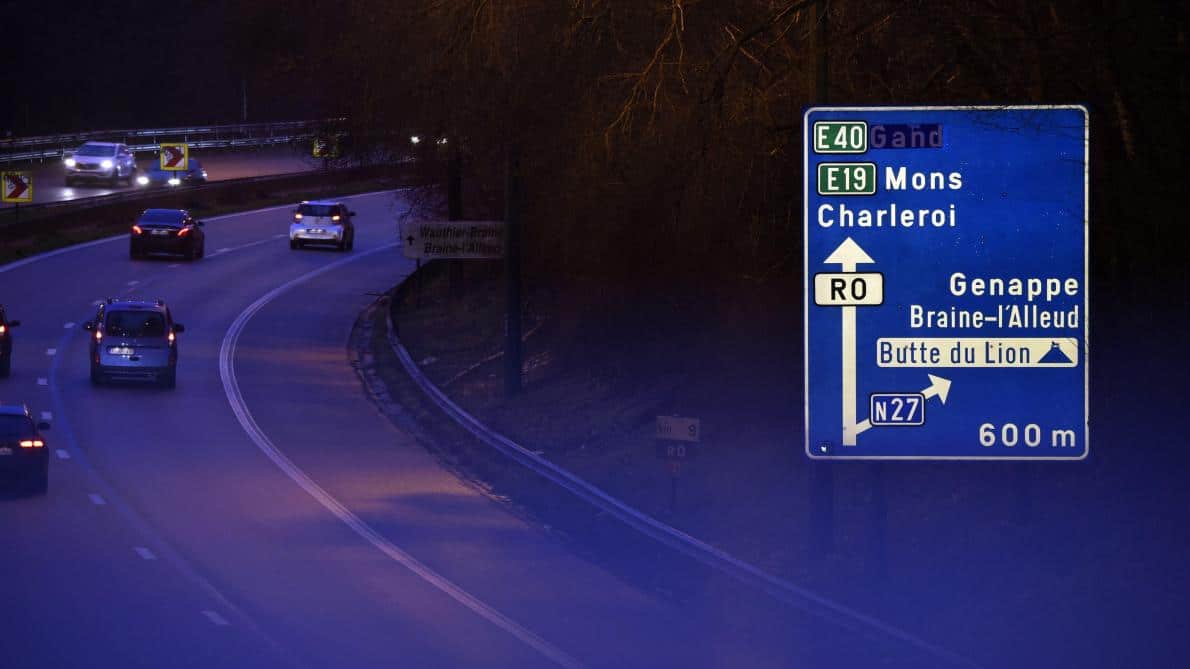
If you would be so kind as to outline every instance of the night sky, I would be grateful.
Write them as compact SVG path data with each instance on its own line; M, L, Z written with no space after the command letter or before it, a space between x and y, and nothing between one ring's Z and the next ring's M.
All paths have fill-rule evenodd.
M275 87L266 90L251 57L241 48L245 41L233 38L234 30L276 31L265 22L254 25L255 15L250 6L229 0L148 2L141 0L118 3L60 0L4 1L0 5L3 22L3 76L4 104L0 106L0 134L27 135L63 131L239 121L241 114L241 85L247 83L249 121L306 118L312 110L292 108Z

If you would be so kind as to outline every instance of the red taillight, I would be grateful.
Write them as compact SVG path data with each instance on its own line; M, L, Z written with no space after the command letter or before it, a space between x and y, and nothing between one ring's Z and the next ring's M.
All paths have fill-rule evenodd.
M301 213L295 213L294 216L294 220L298 221L302 220L303 216Z
M335 214L337 215L332 215L331 220L334 222L336 222L340 220L340 215L339 215Z
M20 448L40 448L44 447L44 442L40 439L33 439L29 440L23 440L19 442Z
M138 225L133 224L132 228L132 232L137 235L143 234L143 232L142 228Z
M183 227L178 231L177 236L182 237L183 237L189 234L190 230L191 229L187 227Z

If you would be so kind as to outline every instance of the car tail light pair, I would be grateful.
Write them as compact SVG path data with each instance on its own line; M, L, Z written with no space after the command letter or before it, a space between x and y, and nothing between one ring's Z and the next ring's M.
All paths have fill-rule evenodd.
M44 442L40 439L31 439L27 440L23 440L19 442L20 448L40 448L44 447Z

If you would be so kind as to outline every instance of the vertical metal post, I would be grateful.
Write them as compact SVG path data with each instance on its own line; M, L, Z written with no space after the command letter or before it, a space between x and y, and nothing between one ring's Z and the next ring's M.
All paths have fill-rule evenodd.
M516 146L509 147L506 166L505 217L505 268L506 302L504 360L504 387L506 397L513 397L522 391L522 325L521 302L521 243L519 153Z
M448 208L447 217L449 221L458 221L463 219L463 213L461 191L461 171L460 158L457 148L451 152L447 165L447 202ZM462 298L464 291L464 264L469 261L462 260L448 260L448 288L451 298Z
M835 491L832 461L811 462L812 477L811 506L811 539L807 544L811 552L810 558L812 563L819 565L834 548ZM829 32L829 0L819 0L816 6L817 29L815 43L818 60L817 83L817 104L826 104L828 100L829 50L828 46ZM809 175L803 177L809 179Z

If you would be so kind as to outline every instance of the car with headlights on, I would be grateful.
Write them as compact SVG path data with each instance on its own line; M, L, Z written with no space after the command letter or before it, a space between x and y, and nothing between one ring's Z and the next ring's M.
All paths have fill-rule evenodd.
M303 201L295 208L289 232L290 249L299 249L311 244L332 245L340 251L351 250L354 242L355 230L353 222L354 212L341 202L325 201Z
M207 182L208 176L200 161L194 158L188 158L188 170L164 170L156 163L144 170L135 180L138 187L145 188L177 186L202 184Z
M49 429L49 424L45 422L35 423L28 408L23 405L10 405L0 404L0 480L9 480L16 484L23 484L36 494L44 494L48 488L48 448L41 432Z
M149 381L170 389L176 387L176 368L178 356L177 335L184 331L184 326L174 321L170 310L162 300L150 301L108 298L99 306L94 318L84 324L84 329L92 333L89 346L91 383L100 386L110 381Z
M130 258L136 259L159 253L180 254L191 260L203 257L205 253L205 240L204 223L194 218L187 210L173 209L146 209L139 217L130 230L129 252Z
M20 325L20 321L14 320L8 320L4 306L0 304L0 378L8 377L11 372L12 342L11 329Z
M65 184L70 187L80 180L106 180L113 186L117 185L121 179L132 185L137 169L134 156L126 144L89 141L80 146L64 158Z

